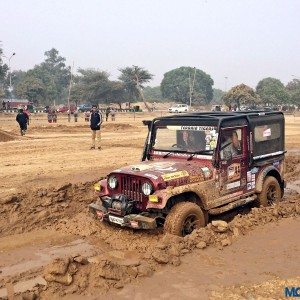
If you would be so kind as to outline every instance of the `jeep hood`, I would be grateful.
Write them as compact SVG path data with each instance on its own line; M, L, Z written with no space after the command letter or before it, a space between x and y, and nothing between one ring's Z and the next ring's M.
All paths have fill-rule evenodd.
M125 174L133 176L139 176L147 178L153 181L164 182L168 182L185 178L190 180L192 177L194 180L194 182L199 181L203 181L212 178L213 174L213 168L210 160L193 160L189 161L185 160L161 160L159 161L149 161L124 167L113 171L112 173L117 174Z

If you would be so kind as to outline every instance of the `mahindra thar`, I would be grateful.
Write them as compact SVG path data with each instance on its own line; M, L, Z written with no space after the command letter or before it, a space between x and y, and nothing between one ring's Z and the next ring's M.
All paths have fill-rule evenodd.
M156 118L151 121L143 121L144 125L148 126L148 135L145 142L141 163L114 170L106 178L95 185L95 189L99 196L99 200L88 207L98 220L138 229L153 229L164 225L164 231L177 235L184 236L191 233L195 229L206 225L210 216L220 214L252 202L253 205L262 206L271 205L281 200L285 188L284 171L285 144L284 139L284 115L280 112L202 112Z

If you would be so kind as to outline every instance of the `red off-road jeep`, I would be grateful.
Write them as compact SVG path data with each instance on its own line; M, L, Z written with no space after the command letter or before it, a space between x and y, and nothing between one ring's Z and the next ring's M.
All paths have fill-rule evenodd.
M220 214L251 202L257 205L266 206L281 200L285 188L284 173L284 115L279 112L261 112L216 112L194 113L157 118L151 121L144 121L149 130L144 149L141 163L115 170L108 175L106 179L101 181L95 188L99 194L99 201L89 205L90 209L99 220L139 229L152 229L162 225L170 233L183 236L190 233L196 228L206 225L210 215Z

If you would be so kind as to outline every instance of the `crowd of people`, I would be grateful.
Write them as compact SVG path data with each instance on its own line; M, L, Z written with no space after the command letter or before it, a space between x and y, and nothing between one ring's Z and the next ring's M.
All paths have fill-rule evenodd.
M101 131L100 131L103 120L102 114L99 110L97 105L93 105L91 111L84 112L84 118L85 122L90 122L90 128L92 131L92 144L90 149L95 149L102 150L101 143ZM30 118L29 119L30 113L25 109L21 108L16 116L16 120L20 128L20 132L22 136L26 133ZM57 123L57 113L55 109L49 109L47 113L47 119L49 123ZM105 113L106 121L108 121L110 115L112 121L115 121L116 111L113 107L107 107ZM79 113L78 111L73 112L74 122L78 122ZM69 120L71 119L71 115L69 112L68 115Z

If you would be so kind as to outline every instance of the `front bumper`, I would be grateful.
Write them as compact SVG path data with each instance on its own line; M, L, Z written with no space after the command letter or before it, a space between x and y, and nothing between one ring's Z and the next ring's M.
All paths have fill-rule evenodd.
M109 212L100 204L94 203L93 203L89 205L89 209L95 216L95 217L101 221L106 221L110 223L116 224L123 227L128 227L136 229L153 229L157 228L157 224L155 218L148 217L140 214L131 214L123 216L116 215Z

